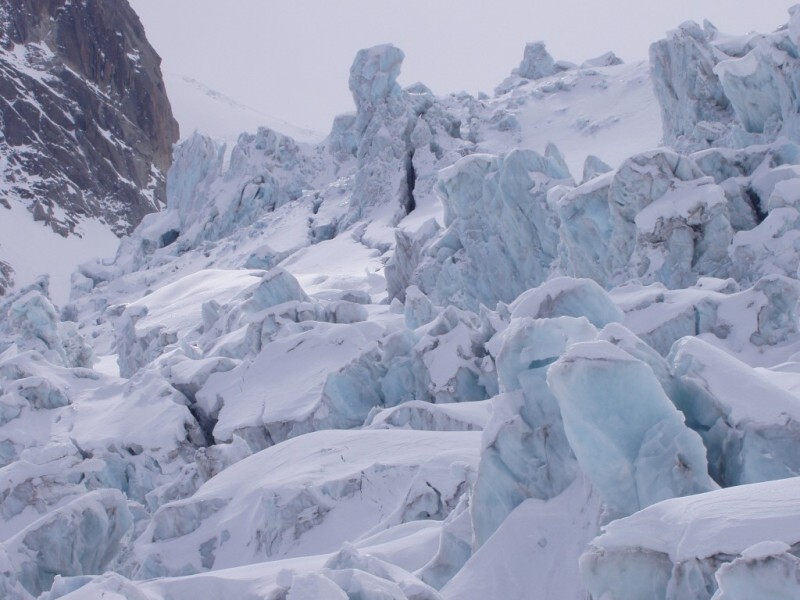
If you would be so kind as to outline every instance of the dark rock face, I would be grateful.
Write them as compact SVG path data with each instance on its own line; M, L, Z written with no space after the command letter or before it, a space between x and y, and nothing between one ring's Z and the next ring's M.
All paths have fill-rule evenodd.
M97 217L106 222L118 236L130 232L146 214L159 210L165 202L165 174L170 165L172 145L178 138L178 125L172 115L160 71L160 58L147 41L138 17L125 0L0 0L0 166L0 204L8 205L9 200L24 200L36 220L45 221L54 231L68 236L83 216Z
M0 261L0 296L4 295L14 284L14 270L9 264L3 261Z

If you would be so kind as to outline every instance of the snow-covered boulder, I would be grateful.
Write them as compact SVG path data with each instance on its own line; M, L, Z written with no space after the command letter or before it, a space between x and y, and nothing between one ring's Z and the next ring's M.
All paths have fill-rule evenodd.
M442 228L435 219L430 219L424 222L415 232L408 232L400 228L395 229L395 250L386 267L387 290L390 298L396 298L404 302L406 291L410 285L414 273L422 258L422 253L427 244L437 236Z
M714 574L719 588L711 600L746 600L752 598L774 598L778 600L790 600L800 595L800 559L791 553L792 548L784 542L764 541L753 545L730 563L724 565Z
M258 311L291 301L304 302L310 300L296 279L288 272L280 268L275 268L264 275L258 284L253 290L248 309Z
M713 147L690 155L704 174L712 177L725 193L728 203L728 211L732 227L738 232L751 230L761 224L773 209L785 207L797 207L798 193L798 172L796 164L800 161L800 147L795 143L782 138L774 143L749 146L739 149Z
M67 501L87 492L86 481L86 471L91 469L91 465L83 464L83 460L75 446L68 444L51 444L48 448L24 450L20 459L0 469L0 515L6 532L17 532L30 522L32 513L39 517Z
M561 316L578 317L586 317L596 328L601 328L611 323L624 321L624 314L620 308L616 306L608 294L594 280L557 277L547 281L541 285L523 293L509 305L512 319L522 317L530 317L536 319L553 318Z
M227 444L218 444L206 447L199 448L195 454L194 458L198 474L200 478L203 482L207 481L237 462L253 454L246 442L238 436L234 436L232 442Z
M50 361L63 366L66 362L66 356L61 337L58 330L58 315L54 307L47 297L38 291L33 290L28 292L16 300L9 309L9 321L18 334L17 344L21 351L34 350L41 352Z
M789 277L795 277L800 266L800 213L796 208L788 206L772 210L758 226L751 230L738 232L734 237L728 251L731 259L732 273L738 281L746 283L767 275L781 275Z
M549 76L558 71L554 60L547 51L543 42L538 41L526 44L522 61L518 69L518 76L528 79L538 79Z
M596 57L585 61L581 64L581 68L593 68L618 65L623 63L624 61L617 56L612 50Z
M756 43L752 49L743 56L728 58L719 62L714 69L739 122L746 132L766 135L773 140L780 132L793 139L798 139L800 124L798 120L798 79L795 73L800 62L797 56L798 40L792 40L786 31L783 36L784 40L766 38ZM800 15L795 10L791 19L795 28L800 20Z
M671 288L685 287L694 283L698 275L724 277L730 272L730 262L727 251L733 234L729 219L725 195L718 186L708 182L689 186L681 186L662 197L636 215L635 219L638 241L635 256L638 266L638 274L642 281L661 281Z
M172 167L167 182L167 209L177 214L177 233L183 233L186 240L189 236L191 227L198 228L203 225L198 218L204 209L213 182L221 177L225 148L210 138L196 132L175 147Z
M771 275L760 279L750 288L741 291L734 279L700 278L696 286L681 290L668 290L661 284L643 286L633 283L616 288L612 293L614 300L626 313L625 323L628 328L663 356L667 355L675 342L686 335L714 335L720 345L732 352L742 354L748 363L754 347L764 350L771 346L778 347L793 340L798 330L795 315L800 292L797 280L779 275Z
M576 66L562 61L555 61L547 50L543 41L528 42L524 49L522 60L517 68L513 69L511 75L495 88L495 94L500 95L508 93L523 84L525 80L539 80L556 74Z
M261 219L265 213L269 213L291 201L299 199L315 175L318 166L293 139L262 126L254 133L243 133L231 151L229 161L225 164L226 150L224 145L198 133L192 135L176 147L173 165L169 173L167 191L168 213L148 231L142 227L140 233L143 237L152 239L152 247L161 248L175 244L180 251L186 251L208 241L214 242Z
M381 341L381 375L380 387L385 405L390 407L413 400L420 400L443 403L485 400L496 392L496 376L493 363L483 346L496 331L496 327L488 313L483 312L479 315L449 305L431 321L413 331L405 330L389 335Z
M213 435L216 442L230 442L237 435L243 438L253 450L260 450L278 442L319 429L357 426L362 424L373 407L382 405L379 383L375 374L380 368L373 345L382 332L381 328L368 323L351 325L310 322L307 326L284 334L266 345L258 354L229 371L212 374L196 395L198 408L214 424Z
M241 294L249 300L255 311L290 299L307 298L294 278L280 269L268 272L247 270L205 269L182 277L129 304L115 324L115 335L121 376L130 377L138 370L152 362L168 349L190 341L202 331L205 324L214 325L207 316L212 302L218 305L232 301Z

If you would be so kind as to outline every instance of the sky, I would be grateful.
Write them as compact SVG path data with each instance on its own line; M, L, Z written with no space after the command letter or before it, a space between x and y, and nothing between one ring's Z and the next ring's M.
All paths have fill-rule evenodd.
M359 49L387 42L402 48L406 55L399 81L403 86L422 81L437 94L461 91L489 93L520 62L526 41L543 40L554 58L578 63L612 50L625 61L646 59L649 45L684 21L709 19L720 31L736 34L758 31L770 32L787 21L792 0L493 0L155 0L129 0L145 26L148 39L162 57L162 71L196 79L211 88L265 114L305 128L327 133L336 114L355 110L347 84L350 64Z

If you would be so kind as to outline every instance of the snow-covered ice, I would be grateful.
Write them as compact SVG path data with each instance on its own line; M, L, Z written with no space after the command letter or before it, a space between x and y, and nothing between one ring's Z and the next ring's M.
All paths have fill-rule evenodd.
M70 278L71 288L20 274L0 301L0 595L17 600L106 597L139 600L243 597L277 600L356 599L729 600L797 597L800 415L800 241L800 134L794 68L800 54L800 9L793 10L789 27L764 35L732 36L687 22L653 45L650 63L623 63L611 53L576 65L551 57L543 42L532 42L494 96L436 95L422 84L400 87L403 51L389 44L359 51L349 76L355 112L338 117L324 140L267 120L193 82L181 80L182 90L208 107L210 124L176 146L165 211L147 216L112 257L82 263ZM230 123L252 129L233 139Z
M631 516L606 525L603 533L592 542L590 551L581 558L581 572L593 597L674 599L709 600L717 586L715 574L723 586L715 600L747 591L766 593L768 589L797 590L793 575L796 558L786 552L786 546L796 546L798 540L797 515L800 480L793 478L771 482L738 486L698 495L661 502ZM771 568L774 574L764 576ZM764 596L779 598L791 596Z

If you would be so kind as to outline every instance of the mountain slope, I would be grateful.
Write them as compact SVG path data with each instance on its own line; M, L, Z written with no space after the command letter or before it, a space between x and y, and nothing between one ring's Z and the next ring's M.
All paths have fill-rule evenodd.
M174 115L179 122L183 138L187 137L196 131L233 145L241 133L255 131L260 127L268 127L300 142L317 143L324 138L324 134L301 128L242 104L210 88L196 79L173 73L164 73L164 80Z

